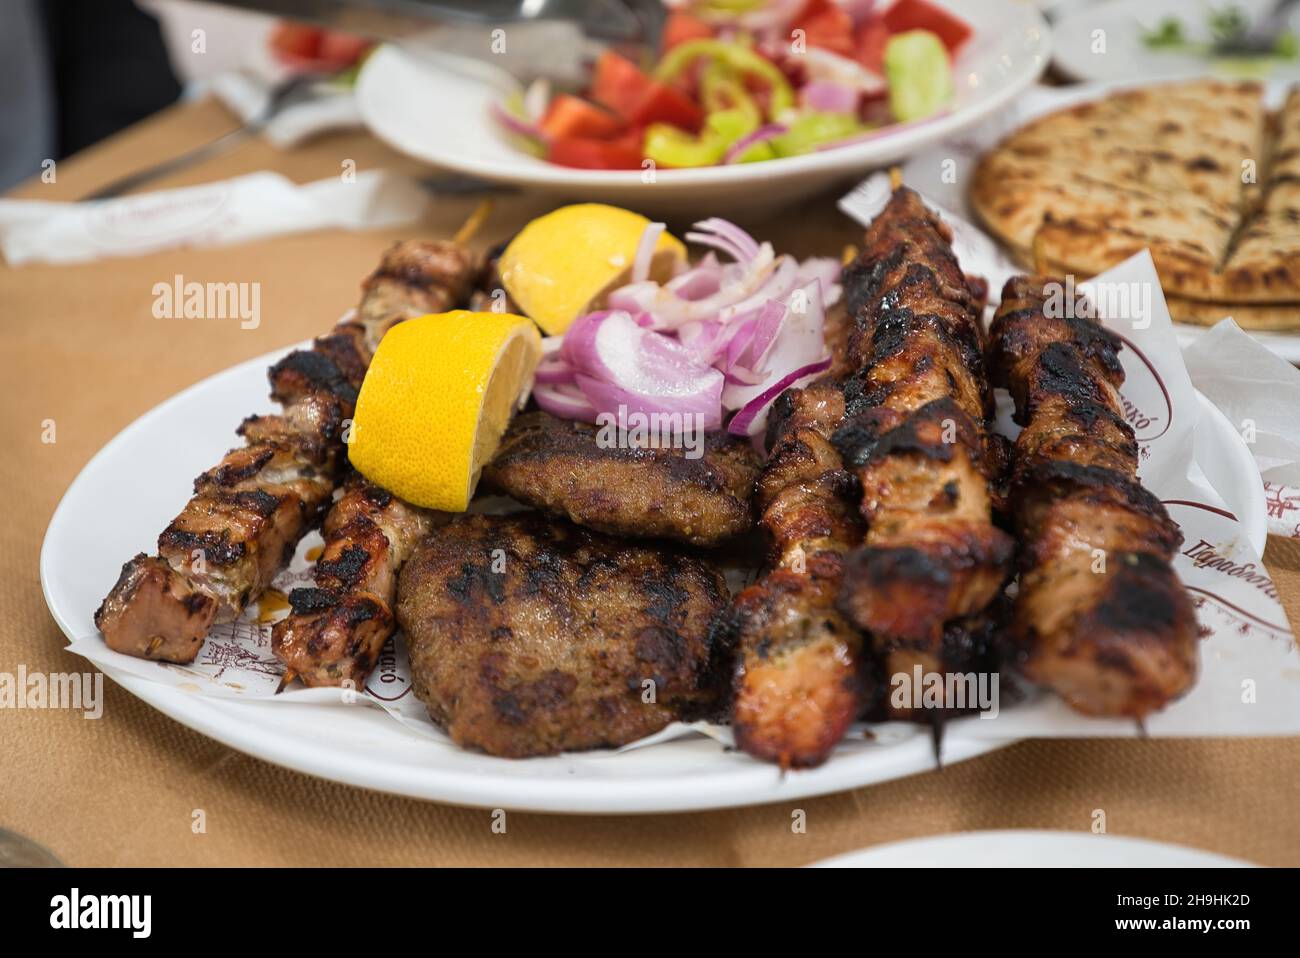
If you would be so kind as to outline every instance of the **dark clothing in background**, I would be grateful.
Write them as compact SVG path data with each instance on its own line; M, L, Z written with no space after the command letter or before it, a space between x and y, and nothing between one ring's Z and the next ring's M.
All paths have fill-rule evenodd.
M41 159L66 157L167 106L178 98L181 88L170 67L158 24L129 0L0 0L0 32L22 31L23 40L5 44L5 67L0 73L0 103L9 104L4 121L15 124L0 141L6 155L0 157L1 190L40 172Z
M173 103L180 96L180 85L172 72L157 23L130 0L45 0L46 27L58 114L57 129L59 155L67 156Z

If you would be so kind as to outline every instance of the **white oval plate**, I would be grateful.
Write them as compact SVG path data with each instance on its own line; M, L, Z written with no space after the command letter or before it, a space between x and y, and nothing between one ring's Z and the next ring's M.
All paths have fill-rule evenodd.
M817 862L812 867L848 868L873 867L961 868L971 867L1030 868L1053 867L1253 867L1248 862L1189 847L1123 836L1085 834L1076 832L1025 830L969 832L912 839L870 847Z
M379 49L366 61L357 83L357 99L362 118L372 132L400 151L421 160L479 178L671 215L719 215L755 213L807 196L838 181L898 161L995 113L1038 78L1050 58L1051 34L1040 13L1031 6L1011 0L937 0L971 24L976 31L958 56L954 67L957 90L955 107L942 117L893 128L876 139L815 154L757 163L694 169L656 171L653 183L644 182L642 171L590 171L557 166L519 150L506 137L490 114L491 103L504 99L518 84L509 76L480 61L419 58L390 45Z
M237 750L296 770L353 785L425 799L485 807L572 813L629 813L683 811L766 803L844 790L929 770L935 766L928 729L907 727L886 741L847 740L822 768L788 774L703 738L682 739L625 752L602 751L511 761L465 751L407 729L378 709L277 702L252 702L203 697L105 667L108 677L172 718ZM233 428L244 414L275 409L266 395L266 369L282 351L237 365L182 392L149 411L108 443L76 477L50 520L40 558L41 583L50 612L70 640L95 634L92 616L125 560L139 551L153 552L157 534L186 502L193 478L216 461L234 441ZM1247 447L1221 412L1205 415L1204 440L1221 450L1212 480L1237 516L1259 516L1259 524L1247 523L1252 543L1263 548L1264 494ZM945 732L944 761L951 764L1011 743L967 738L957 720Z
M1186 37L1197 44L1210 42L1209 19L1210 11L1236 6L1254 22L1274 6L1274 0L1157 0L1111 0L1103 3L1089 3L1070 10L1056 20L1054 66L1067 77L1080 81L1132 81L1180 78L1214 73L1227 77L1238 76L1203 54L1149 49L1142 41L1143 32L1159 25L1168 16L1180 20ZM1294 81L1300 79L1300 60L1284 61L1274 60L1257 74L1262 79ZM1300 9L1290 15L1291 28L1300 32ZM1099 46L1099 32L1105 47Z

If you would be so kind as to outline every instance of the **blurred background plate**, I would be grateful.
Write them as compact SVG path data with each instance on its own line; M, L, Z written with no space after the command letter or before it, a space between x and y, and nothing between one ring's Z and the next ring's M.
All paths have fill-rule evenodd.
M1288 81L1300 80L1300 59L1274 59L1246 62L1212 58L1194 49L1212 42L1211 17L1235 7L1252 23L1267 14L1277 0L1110 0L1100 3L1067 3L1054 7L1055 39L1054 68L1068 79L1082 81L1136 81L1175 78L1215 73L1227 77L1235 76ZM1178 20L1187 47L1150 45L1143 38L1169 19ZM1300 6L1291 12L1289 22L1292 30L1300 33Z
M1006 830L961 833L912 839L863 849L818 862L813 867L853 868L859 867L977 868L1056 867L1252 867L1250 863L1198 849L1131 837L1060 831Z

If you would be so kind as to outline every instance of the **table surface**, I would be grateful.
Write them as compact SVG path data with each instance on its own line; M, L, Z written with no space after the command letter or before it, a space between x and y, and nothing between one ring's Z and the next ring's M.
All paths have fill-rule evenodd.
M1264 864L1300 866L1300 747L1295 739L1027 741L974 760L882 785L789 804L681 815L581 817L510 813L504 835L493 832L491 812L419 802L322 781L237 753L168 719L109 682L100 721L67 711L0 710L0 824L41 842L69 865L799 865L868 845L950 831L1015 828L1089 830L1100 808L1111 832L1190 845ZM232 364L317 334L357 299L359 283L393 239L414 235L449 236L481 197L439 197L424 222L408 229L367 232L319 231L218 249L184 250L70 266L0 267L0 311L5 321L0 358L11 391L3 413L6 456L0 458L0 480L12 507L0 534L0 673L84 671L44 606L36 569L45 526L64 490L93 453L128 423L169 395ZM214 137L233 126L233 118L212 102L177 106L57 166L55 183L31 182L13 197L71 201L116 177ZM255 140L158 185L196 184L268 168L301 183L339 174L346 159L363 168L417 169L363 133L330 135L286 153ZM258 281L262 288L262 323L250 331L231 323L159 320L151 316L152 285L178 273L202 281ZM757 228L794 252L837 253L859 233L827 197ZM479 245L500 241L553 201L501 192ZM1300 621L1300 550L1274 539L1266 557L1292 621ZM795 807L806 813L806 832L790 828ZM46 419L55 420L57 442L41 442ZM194 811L204 812L206 832L193 833Z

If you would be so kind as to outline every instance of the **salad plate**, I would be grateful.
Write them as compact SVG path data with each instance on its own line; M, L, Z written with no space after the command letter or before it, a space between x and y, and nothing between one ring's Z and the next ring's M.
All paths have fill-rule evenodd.
M1007 0L934 0L936 4L964 20L972 29L950 66L955 93L947 109L920 120L888 125L830 148L774 159L687 168L583 169L558 165L523 150L498 119L500 105L521 94L518 81L484 61L421 52L420 56L394 46L380 47L366 62L358 79L357 96L362 119L373 133L399 151L430 164L483 179L553 194L628 206L668 217L693 214L704 208L736 219L778 208L879 167L890 165L995 115L1038 78L1051 56L1051 33L1040 13L1032 6Z

